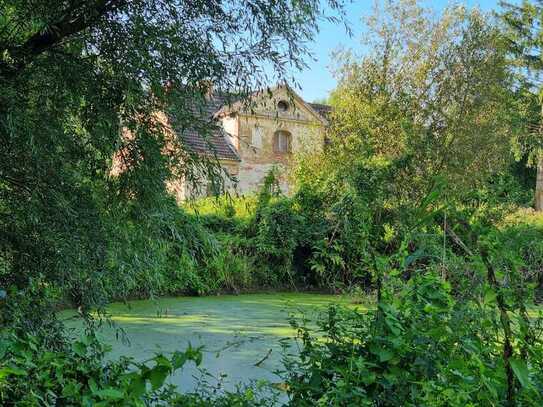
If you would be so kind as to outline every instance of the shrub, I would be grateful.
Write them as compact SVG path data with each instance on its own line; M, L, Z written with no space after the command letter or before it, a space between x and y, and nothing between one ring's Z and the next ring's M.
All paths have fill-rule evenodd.
M253 258L246 253L245 249L246 241L239 236L223 234L218 236L221 246L221 251L215 256L209 259L203 272L212 292L228 291L238 293L243 290L249 289L255 287L258 281L254 276L256 271Z
M501 232L495 236L496 244L500 246L504 252L509 254L509 262L511 266L519 268L527 282L535 285L537 297L540 301L543 297L543 215L530 210L520 210L508 216L499 226Z
M108 252L108 266L102 277L108 296L107 300L122 299L129 297L148 297L154 295L196 293L203 291L203 281L200 270L206 260L218 254L220 246L215 236L194 218L186 213L172 202L167 201L162 203L157 202L157 211L147 218L141 219L137 227L121 212L112 228L113 235Z
M298 406L330 405L434 406L501 405L508 397L508 377L504 363L502 339L493 302L497 299L488 292L481 301L456 301L451 294L450 286L434 273L422 273L413 277L399 293L387 295L377 310L365 313L334 306L329 308L327 316L320 321L318 332L292 321L298 329L302 348L300 355L287 357L284 377L287 383L291 404ZM527 352L523 354L521 344L516 344L510 360L514 383L516 405L537 406L543 402L542 343L538 340L529 345Z
M292 264L294 251L298 243L299 231L302 223L302 219L293 209L291 200L286 198L282 198L269 203L261 209L257 225L256 242L256 251L262 258L265 262L270 262L274 269L281 275L289 276L292 282Z
M311 268L317 275L316 281L323 286L330 287L340 287L360 283L367 283L371 281L368 271L368 262L371 256L370 238L371 228L371 216L367 206L357 195L351 192L347 192L330 209L328 213L328 223L326 232L322 235L313 237L312 249L313 253L309 261Z

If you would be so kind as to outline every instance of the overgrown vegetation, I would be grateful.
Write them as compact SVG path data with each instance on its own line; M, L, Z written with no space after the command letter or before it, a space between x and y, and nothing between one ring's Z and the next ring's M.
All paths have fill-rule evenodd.
M215 389L184 395L165 383L168 376L189 361L198 363L201 353L193 349L139 363L130 360L106 361L103 347L94 339L90 312L115 299L187 294L198 295L266 289L304 289L375 293L376 308L364 314L332 306L316 331L303 321L292 321L299 330L300 354L286 352L285 387L291 405L379 405L390 406L541 405L543 401L543 348L538 304L543 296L543 215L528 208L533 204L534 171L525 167L538 155L538 143L522 143L540 123L540 100L518 64L519 51L511 41L511 30L480 11L450 6L439 17L410 0L389 2L367 22L370 51L360 57L353 52L338 53L338 86L331 96L332 109L325 150L300 154L291 168L294 191L287 197L278 190L275 171L268 175L258 196L209 198L180 206L165 192L165 182L181 176L198 183L198 173L218 174L217 162L193 155L168 137L152 114L167 105L177 107L187 129L209 132L210 126L194 111L205 104L205 81L215 81L227 91L243 95L265 78L255 74L254 60L268 61L283 78L286 60L301 65L305 41L312 38L322 13L318 1L246 4L238 1L189 3L115 0L67 4L57 10L42 1L32 5L16 1L0 5L0 139L0 403L36 405L268 405L273 402L250 387L229 394ZM53 313L58 306L72 306L88 319L90 335L78 340L67 338ZM126 169L112 177L112 157L121 152ZM331 9L341 11L341 4L330 0ZM129 129L133 137L122 137L122 127ZM237 37L240 48L228 48Z

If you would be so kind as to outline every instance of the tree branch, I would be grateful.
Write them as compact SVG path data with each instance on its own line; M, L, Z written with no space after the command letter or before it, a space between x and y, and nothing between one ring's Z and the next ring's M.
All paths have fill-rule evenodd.
M127 0L96 0L93 6L82 11L77 15L67 15L62 20L47 26L42 30L31 36L24 44L7 50L11 57L15 60L14 64L10 66L4 62L0 61L0 69L12 76L16 75L20 71L27 65L32 62L33 58L50 49L59 44L66 39L89 28L97 21L101 18L127 4Z

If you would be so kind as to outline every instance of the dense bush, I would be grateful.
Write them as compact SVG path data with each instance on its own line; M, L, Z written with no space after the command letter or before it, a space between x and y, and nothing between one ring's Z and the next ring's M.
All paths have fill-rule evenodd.
M300 356L287 357L285 375L292 404L298 406L332 405L387 406L481 406L504 405L512 392L514 403L508 405L539 406L543 401L543 345L538 335L527 340L522 324L511 324L511 333L504 333L495 305L497 300L496 293L489 285L474 289L471 299L456 300L449 285L438 275L432 272L416 274L400 291L386 294L378 309L366 313L335 307L329 309L327 317L320 320L320 328L317 332L293 321L299 332L302 349ZM504 354L503 335L511 335L515 340L509 354ZM532 329L537 329L539 322L530 324ZM518 315L518 309L511 308L511 312Z
M515 249L522 257L524 274L531 276L530 282L541 283L540 238L543 233L536 216L518 212L516 203L505 198L499 201L493 193L481 189L476 200L470 192L462 199L448 200L442 183L438 178L433 189L417 203L410 202L397 194L394 177L401 163L362 158L352 163L349 174L329 173L324 185L321 178L304 177L300 171L308 171L312 168L299 168L299 179L296 192L289 197L270 191L269 186L274 184L272 173L258 196L239 198L226 197L208 198L191 204L190 215L184 217L186 224L199 231L194 240L213 242L203 246L206 255L195 256L179 269L190 270L192 286L182 286L169 292L207 293L225 291L234 292L262 288L312 287L335 291L358 285L370 290L378 285L379 276L385 269L402 267L403 277L407 279L420 266L430 267L449 278L455 292L459 293L466 288L458 277L473 273L473 263L463 250L462 244L473 245L480 236L486 236L496 224L504 231L494 244ZM178 276L187 276L187 272L176 270ZM177 279L168 279L171 288ZM399 258L392 254L400 252L403 257Z
M499 227L501 232L497 238L497 244L507 248L509 253L512 253L514 257L510 259L512 266L519 269L527 282L533 284L536 289L536 295L540 301L543 296L543 215L529 210L520 210L507 217L500 223Z
M515 210L518 201L496 193L497 185L513 183L512 178L503 176L489 186L450 202L444 199L442 183L436 179L433 189L417 202L412 202L399 192L395 175L406 162L359 157L351 161L349 171L345 172L325 154L311 158L323 164L319 170L308 158L295 169L296 189L291 197L283 196L277 188L276 173L271 171L258 195L238 198L227 196L207 198L178 207L172 198L155 194L151 207L144 209L129 205L108 205L107 239L101 247L105 265L85 277L76 273L59 286L43 284L38 275L30 285L39 297L44 297L86 309L116 299L184 294L201 295L223 292L237 293L261 289L319 288L330 291L347 290L354 286L372 289L378 287L383 269L398 267L398 262L389 255L401 249L408 266L401 271L406 279L419 265L429 265L449 276L456 293L465 288L455 276L471 272L472 266L445 228L445 224L470 245L475 235L484 235L493 224L500 224L510 232L500 241L506 246L506 239L513 239L526 262L522 269L541 287L540 227L528 216L517 216L516 224L511 218L502 223L504 215ZM8 313L20 321L26 320L15 316L19 311L9 305L25 303L15 285L6 284ZM400 235L410 233L409 243L402 243ZM33 305L29 303L23 309L30 309ZM28 326L33 319L26 318Z

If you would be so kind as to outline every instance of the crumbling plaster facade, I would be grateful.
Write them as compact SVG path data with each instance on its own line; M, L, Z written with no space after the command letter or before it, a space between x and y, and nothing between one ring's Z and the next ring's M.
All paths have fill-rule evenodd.
M225 190L234 195L245 195L257 192L262 185L267 174L275 168L279 176L279 184L282 192L288 194L291 190L289 174L293 158L301 151L318 151L324 147L325 130L328 123L326 118L309 104L305 102L291 88L280 86L270 91L254 94L251 100L221 107L214 116L222 128L226 140L238 159L218 157L218 162L234 181L225 176ZM210 195L209 184L203 177L197 191L182 182L169 183L168 188L179 201ZM279 151L275 138L278 130L288 135L288 151Z
M280 185L283 192L288 193L290 189L288 178L288 172L293 156L306 149L318 150L322 149L324 144L324 132L327 122L319 113L315 111L290 89L278 87L271 95L266 94L257 97L249 106L235 106L225 109L219 115L223 127L228 135L228 140L235 149L240 159L237 164L228 165L227 169L237 180L237 185L233 189L241 195L255 192L260 188L266 175L275 167L280 175ZM274 148L274 135L279 131L289 132L290 138L289 152L281 152Z

